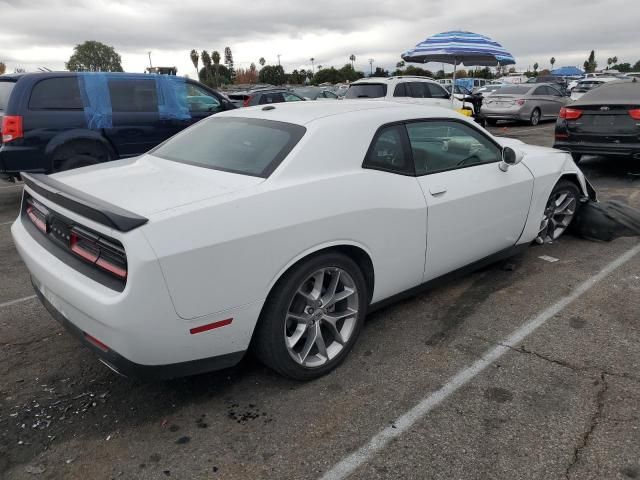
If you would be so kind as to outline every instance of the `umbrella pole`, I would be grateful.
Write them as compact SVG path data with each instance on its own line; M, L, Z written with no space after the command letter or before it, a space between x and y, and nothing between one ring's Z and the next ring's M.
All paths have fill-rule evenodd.
M451 104L452 108L454 107L455 91L456 70L457 64L457 60L458 59L454 58L454 68L452 81L451 94Z

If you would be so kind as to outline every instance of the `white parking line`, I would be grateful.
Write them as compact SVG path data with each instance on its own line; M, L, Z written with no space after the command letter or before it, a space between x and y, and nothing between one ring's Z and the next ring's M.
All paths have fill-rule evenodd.
M390 441L406 432L418 421L422 419L432 410L463 386L482 372L495 361L521 342L537 329L593 287L600 281L640 252L639 244L604 267L601 271L584 281L570 293L528 321L493 348L484 353L481 358L470 366L460 371L447 382L443 387L423 398L418 404L395 420L392 425L383 429L370 439L367 443L335 465L321 477L321 480L340 480L345 479L387 445Z
M502 136L499 134L512 135L517 135L517 134L530 132L537 131L541 131L542 129L537 127L531 128L519 129L509 130L509 127L504 127L508 129L505 133L501 127L495 127L499 129L499 131L497 131L491 132L496 136Z
M10 220L12 221L8 221L0 223L0 226L9 225L13 224L15 220Z
M0 190L2 190L7 189L20 187L21 188L25 185L21 183L17 184L10 185L0 186Z
M0 303L0 308L7 307L12 305L30 300L36 298L36 295L32 295L9 301L2 303Z

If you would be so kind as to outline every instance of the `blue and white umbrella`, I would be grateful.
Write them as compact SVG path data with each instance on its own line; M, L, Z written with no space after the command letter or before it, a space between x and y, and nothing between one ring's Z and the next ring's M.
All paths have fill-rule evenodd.
M402 59L408 62L423 63L433 62L472 66L491 66L515 64L515 58L497 42L486 36L470 32L458 31L451 31L433 35L401 55Z

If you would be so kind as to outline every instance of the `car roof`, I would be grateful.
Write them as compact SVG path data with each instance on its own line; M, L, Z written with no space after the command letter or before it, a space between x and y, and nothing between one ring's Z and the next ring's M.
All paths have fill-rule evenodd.
M378 77L370 77L357 80L351 83L351 85L364 84L376 83L376 84L397 82L405 80L406 81L420 81L439 84L438 82L431 77L421 76L414 76L409 75L405 76Z
M301 125L307 125L315 121L328 117L346 116L358 118L366 117L367 119L378 118L381 124L412 118L426 118L435 117L466 118L450 109L419 104L404 103L380 100L367 101L359 100L345 100L337 102L296 102L272 104L238 109L220 113L215 117L235 117L265 119Z

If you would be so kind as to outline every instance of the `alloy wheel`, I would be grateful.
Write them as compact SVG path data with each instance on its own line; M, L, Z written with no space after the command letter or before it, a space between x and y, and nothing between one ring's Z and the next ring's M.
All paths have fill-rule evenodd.
M307 368L317 368L335 358L346 346L355 330L359 308L357 287L353 279L344 269L334 267L317 270L301 283L290 302L284 327L284 339L288 353L295 362Z
M572 192L564 190L559 190L551 195L544 212L536 242L540 244L554 241L562 235L568 227L572 220L577 210L578 201L576 197Z

